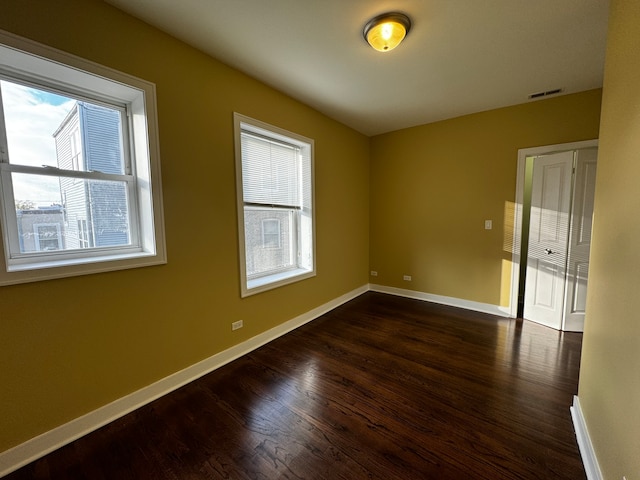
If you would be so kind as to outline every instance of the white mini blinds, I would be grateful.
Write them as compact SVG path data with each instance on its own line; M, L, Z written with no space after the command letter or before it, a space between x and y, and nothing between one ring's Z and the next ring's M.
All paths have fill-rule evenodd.
M299 146L276 141L248 131L242 131L241 136L243 164L242 162L243 196L245 204L254 204L298 208L302 205L301 198L303 192L303 184L301 176L301 150Z
M313 140L306 138L235 113L236 145L236 166L238 190L238 206L242 288L242 296L255 293L315 275L313 191Z

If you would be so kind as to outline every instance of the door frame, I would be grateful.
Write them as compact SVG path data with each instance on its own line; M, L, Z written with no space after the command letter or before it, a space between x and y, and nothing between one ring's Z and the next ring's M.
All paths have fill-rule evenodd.
M512 250L510 294L509 316L513 318L517 318L520 271L523 218L524 193L525 177L525 166L527 157L543 155L547 154L593 147L598 147L598 139L520 149L518 151L516 185L516 193L513 211L513 227Z

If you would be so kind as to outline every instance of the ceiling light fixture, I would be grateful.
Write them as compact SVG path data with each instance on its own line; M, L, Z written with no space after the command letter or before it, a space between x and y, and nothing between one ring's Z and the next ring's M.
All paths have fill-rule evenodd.
M376 50L382 52L387 52L393 49L399 45L408 33L411 27L411 21L407 15L397 12L390 12L375 17L366 24L363 31L364 39Z

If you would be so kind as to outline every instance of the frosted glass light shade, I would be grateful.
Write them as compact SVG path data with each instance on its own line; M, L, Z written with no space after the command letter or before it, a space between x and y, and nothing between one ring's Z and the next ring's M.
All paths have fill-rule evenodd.
M409 18L405 15L401 13L387 13L376 17L371 20L365 25L363 33L366 40L375 50L382 52L387 52L392 50L400 44L410 30L411 23Z

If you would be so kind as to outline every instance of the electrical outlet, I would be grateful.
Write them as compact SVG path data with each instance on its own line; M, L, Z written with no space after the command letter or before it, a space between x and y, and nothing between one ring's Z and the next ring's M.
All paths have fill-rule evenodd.
M412 279L413 278L409 275L404 275L403 278L403 280L407 281L411 281Z
M378 275L378 272L376 271L372 271L371 270L370 275L374 277Z
M239 320L237 321L232 323L232 330L236 330L242 328L243 326L243 320Z

